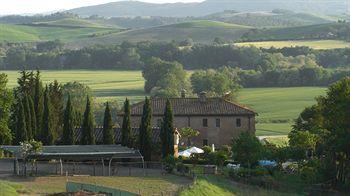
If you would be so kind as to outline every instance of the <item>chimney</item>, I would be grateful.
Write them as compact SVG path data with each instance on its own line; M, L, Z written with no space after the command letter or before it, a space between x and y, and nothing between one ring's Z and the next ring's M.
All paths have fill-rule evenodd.
M181 98L186 98L186 91L187 90L183 89L181 91Z
M200 102L206 102L207 99L206 95L207 93L203 91L199 93L199 98Z

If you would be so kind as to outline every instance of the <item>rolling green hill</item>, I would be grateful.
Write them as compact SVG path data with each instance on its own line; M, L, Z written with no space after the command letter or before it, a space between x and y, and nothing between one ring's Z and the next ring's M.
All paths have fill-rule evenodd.
M315 25L304 26L284 28L259 29L253 29L244 35L241 39L252 41L278 40L306 40L313 39L317 40L322 39L331 39L350 40L350 23L336 22L338 23L331 23Z
M274 10L271 12L238 12L230 10L225 11L217 13L206 16L201 18L212 20L244 25L252 26L261 28L262 27L286 27L301 26L312 25L316 24L329 23L335 21L340 18L333 18L321 15L316 15L309 13L296 13L291 11L285 10Z
M36 23L33 24L47 26L68 27L72 27L91 28L108 28L105 25L90 21L79 18L64 18L66 19L62 19L53 21Z
M107 34L114 32L118 32L122 30L114 28L80 27L46 26L19 25L5 24L0 24L0 42L31 42L52 40L59 39L65 42L75 41L80 39L84 39L91 38Z
M93 39L83 40L77 42L74 44L81 45L88 45L100 43L100 44L111 43L119 43L126 40L133 42L143 41L147 40L152 41L180 41L184 40L188 38L192 38L194 42L203 43L210 43L217 37L219 37L228 40L232 40L240 38L243 34L247 32L251 27L247 26L231 24L222 22L203 20L199 21L194 21L162 26L143 29L139 29L127 31L111 34L104 36L97 37Z

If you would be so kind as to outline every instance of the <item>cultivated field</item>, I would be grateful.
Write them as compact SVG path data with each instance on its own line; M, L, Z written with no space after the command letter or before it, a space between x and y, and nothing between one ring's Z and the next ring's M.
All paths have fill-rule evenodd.
M296 41L267 41L249 42L237 43L234 45L241 46L254 46L260 48L269 48L273 47L278 48L288 47L305 46L318 50L327 49L348 48L350 47L350 42L343 41L337 40L308 40L298 41L294 40Z
M244 89L239 92L238 101L256 110L260 114L257 118L258 122L257 127L257 135L286 135L290 131L290 127L293 121L304 108L315 103L314 97L324 94L326 88L316 87L298 87L296 88L254 88ZM97 101L102 102L108 100L119 100L120 106L126 97L129 97L133 103L144 99L145 94L143 90L144 80L140 71L95 71L72 70L68 71L43 71L42 78L45 83L55 80L64 83L71 81L78 81L90 86L92 89ZM4 71L9 77L9 87L15 87L18 75L18 71Z
M20 25L0 24L0 42L6 41L9 42L31 42L52 40L59 39L63 41L75 41L80 39L89 38L99 35L107 34L113 32L118 32L121 30L119 29L104 28L92 26L78 27L69 26L69 24L65 26L59 26L59 22L58 24L52 24L51 27L49 23L43 26L32 26ZM85 23L80 25L86 25Z

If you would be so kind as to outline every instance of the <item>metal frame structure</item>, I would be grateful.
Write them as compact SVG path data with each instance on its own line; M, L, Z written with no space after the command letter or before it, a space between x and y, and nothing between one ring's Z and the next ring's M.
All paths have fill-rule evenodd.
M19 163L23 161L23 175L26 175L27 161L30 160L38 160L42 161L59 160L60 170L60 175L63 175L63 161L94 161L101 160L103 170L102 175L104 176L105 159L108 161L108 175L111 176L111 165L113 161L118 159L120 160L127 159L129 163L131 159L136 159L141 160L143 165L143 171L145 168L145 164L144 159L140 152L137 150L129 148L119 145L66 145L62 146L43 146L42 151L38 153L29 154L26 158L23 157L21 151L21 146L0 146L0 149L11 153L14 157L14 173L19 176L20 172Z

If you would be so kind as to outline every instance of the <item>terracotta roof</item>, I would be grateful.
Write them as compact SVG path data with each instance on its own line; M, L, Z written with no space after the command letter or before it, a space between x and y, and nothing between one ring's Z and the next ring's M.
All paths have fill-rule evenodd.
M232 115L254 115L257 113L249 108L226 100L222 98L206 98L204 101L199 98L170 98L171 106L172 104L173 112L174 116L201 116L206 115L211 116ZM153 115L159 116L163 116L166 103L166 98L151 98L152 111ZM144 101L131 106L131 115L134 116L142 115ZM124 115L121 112L120 115Z

